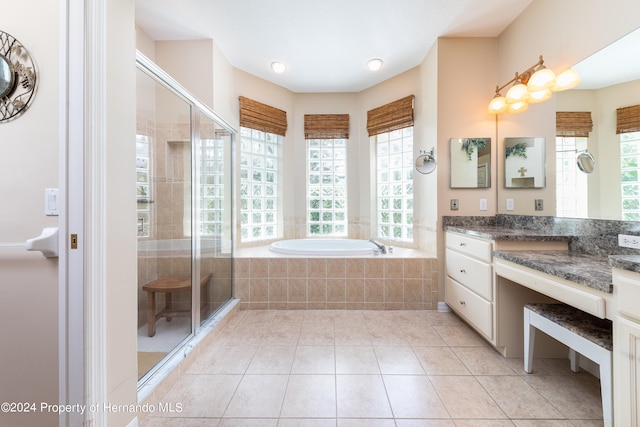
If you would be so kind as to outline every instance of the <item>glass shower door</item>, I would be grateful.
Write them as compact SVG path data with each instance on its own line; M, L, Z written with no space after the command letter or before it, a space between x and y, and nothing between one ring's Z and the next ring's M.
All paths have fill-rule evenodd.
M232 151L233 135L227 130L221 127L203 112L199 111L197 116L199 137L199 147L198 172L200 188L198 204L200 208L200 271L201 277L209 277L207 286L201 287L201 323L207 322L208 317L232 297L232 167Z
M181 351L199 339L199 334L208 331L200 325L210 320L214 322L227 312L220 309L233 298L232 262L233 216L232 166L235 131L207 107L185 90L181 85L141 54L137 52L137 135L136 139L138 252L138 325L139 388L162 369L155 368L165 363L179 363Z
M137 70L137 127L136 144L138 263L138 355L139 379L192 334L192 272L193 268L192 233L192 106L175 93L157 82L144 72Z

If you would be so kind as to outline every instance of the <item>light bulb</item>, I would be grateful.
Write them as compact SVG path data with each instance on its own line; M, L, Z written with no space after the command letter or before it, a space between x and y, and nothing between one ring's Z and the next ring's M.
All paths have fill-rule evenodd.
M534 92L530 92L529 97L526 101L530 104L539 103L546 101L552 97L552 93L550 89L542 89L544 90L539 90Z
M496 95L490 102L488 108L488 112L491 114L497 114L505 111L507 107L507 105L504 97L499 95Z
M523 112L527 110L529 106L529 105L526 101L522 101L520 102L512 103L507 105L507 109L506 112L510 114L514 114Z
M530 78L528 82L527 87L530 92L535 92L550 88L555 85L556 77L555 73L551 69L544 68L535 72Z
M521 83L515 85L510 88L506 95L506 103L509 104L521 102L526 101L529 96L529 93L526 86Z
M367 66L370 71L377 71L382 67L383 63L383 61L381 59L375 58L368 61Z
M286 69L286 67L284 63L277 61L275 61L271 63L271 67L274 72L279 74L283 73Z
M580 78L578 74L574 69L568 69L557 75L556 80L556 84L550 89L555 92L566 90L577 86L580 82Z

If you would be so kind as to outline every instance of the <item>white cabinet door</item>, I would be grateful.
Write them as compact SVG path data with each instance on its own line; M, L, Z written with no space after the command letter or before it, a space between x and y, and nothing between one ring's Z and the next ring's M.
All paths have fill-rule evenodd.
M639 427L640 423L639 417L640 403L640 324L618 316L614 322L614 419L617 426Z

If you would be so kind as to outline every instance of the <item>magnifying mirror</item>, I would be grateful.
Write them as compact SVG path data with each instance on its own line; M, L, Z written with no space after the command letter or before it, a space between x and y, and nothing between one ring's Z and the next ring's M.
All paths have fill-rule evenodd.
M584 173L590 174L594 171L595 163L595 159L592 154L587 151L577 154L576 162L579 169Z
M428 174L434 171L436 167L436 162L435 158L433 154L433 147L429 152L420 150L420 155L416 159L415 164L415 168L419 173L424 174Z
M7 59L2 55L0 55L0 98L1 98L9 94L13 88L14 84L14 74L11 65Z

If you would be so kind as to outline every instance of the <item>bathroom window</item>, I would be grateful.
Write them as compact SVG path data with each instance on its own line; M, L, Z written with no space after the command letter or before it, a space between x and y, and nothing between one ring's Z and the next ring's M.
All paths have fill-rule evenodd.
M588 218L588 187L587 174L582 172L577 168L576 157L577 153L584 152L587 148L588 137L556 137L556 195L557 215L563 217Z
M622 220L629 221L636 221L640 220L640 181L639 177L640 173L640 132L620 133L621 196Z
M222 237L223 216L226 208L224 204L225 186L224 154L225 148L223 139L209 139L201 138L202 172L201 172L202 206L201 231L203 236L209 236Z
M136 134L136 167L137 209L137 222L138 220L137 233L137 237L150 237L151 228L150 221L151 214L150 209L151 198L150 191L150 144L148 135Z
M346 149L347 139L307 139L307 235L312 236L347 236L347 169Z
M378 237L393 240L413 242L413 126L375 135L376 168L377 232Z
M283 138L279 135L247 128L240 127L240 230L242 242L247 242L279 238L278 221L278 209L280 156Z

